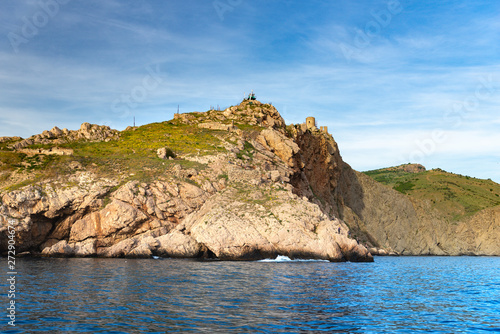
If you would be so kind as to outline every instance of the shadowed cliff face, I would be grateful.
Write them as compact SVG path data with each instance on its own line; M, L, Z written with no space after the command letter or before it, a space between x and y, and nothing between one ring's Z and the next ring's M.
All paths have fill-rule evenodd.
M336 200L335 196L342 170L342 166L343 162L336 143L331 136L321 132L308 130L306 131L297 133L295 139L300 148L300 159L303 166L302 173L302 177L297 179L296 185L298 191L311 196L311 191L313 198L323 202L334 209L334 214L338 214L335 208Z
M498 207L484 210L471 217L458 222L449 222L437 211L432 208L429 202L415 200L392 189L374 181L364 174L356 173L359 183L363 190L364 208L352 205L352 209L360 219L352 219L354 224L348 223L351 227L367 234L368 237L376 241L373 245L405 255L500 255L500 251L497 240L500 235L499 215L500 211Z
M353 236L369 247L374 254L433 255L500 255L500 247L496 241L500 236L500 216L498 207L484 210L460 222L450 223L438 212L430 207L429 203L411 198L377 182L365 175L355 171L342 160L336 143L331 136L316 130L302 132L294 130L294 138L300 148L299 161L295 164L305 166L291 178L295 193L305 196L320 206L326 214L340 218L348 225ZM422 165L415 168L423 169Z
M351 214L355 213L357 219L362 219L362 212L364 209L364 191L358 180L356 172L346 163L342 159L337 144L331 135L315 130L308 130L304 132L295 132L295 139L300 148L300 162L304 167L292 180L295 187L295 191L300 195L309 197L311 201L313 201L321 206L325 212L332 216L338 217L348 223L354 219Z

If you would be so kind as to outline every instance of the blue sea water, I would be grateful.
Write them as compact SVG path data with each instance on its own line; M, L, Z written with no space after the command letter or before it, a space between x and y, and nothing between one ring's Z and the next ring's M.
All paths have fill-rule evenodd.
M500 258L490 257L376 257L374 263L334 263L315 261L290 261L286 258L261 262L230 262L163 259L41 259L27 258L17 259L16 294L16 327L7 325L7 281L2 279L3 333L169 333L174 332L201 333L410 333L422 331L440 333L500 332ZM2 267L7 268L7 262L2 259Z

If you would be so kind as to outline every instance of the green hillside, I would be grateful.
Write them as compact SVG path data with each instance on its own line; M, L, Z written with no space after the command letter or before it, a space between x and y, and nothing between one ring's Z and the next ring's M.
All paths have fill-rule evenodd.
M500 185L490 180L484 180L466 176L459 175L447 172L440 169L435 169L427 171L408 171L407 165L401 165L403 166L393 167L363 172L375 180L415 199L429 201L433 207L439 211L442 215L450 221L458 221L464 217L469 216L483 209L500 205Z
M9 149L8 142L0 144L0 188L11 190L45 179L71 174L77 169L91 171L105 177L109 175L121 175L127 179L138 179L144 181L162 174L170 167L173 161L158 159L156 152L157 148L168 147L174 155L185 154L209 154L213 151L225 151L218 136L222 131L204 129L172 121L171 122L155 123L122 131L118 140L91 142L82 140L59 144L29 145L27 149L49 149L56 146L61 148L72 149L74 153L70 155L50 155L40 154L30 155ZM192 167L203 168L188 160L176 159L175 163Z
M224 140L230 142L234 134L230 131L199 127L198 123L211 122L227 125L232 124L243 134L251 137L262 130L261 126L247 124L256 105L244 102L235 109L239 116L236 120L225 119L220 111L213 110L183 114L169 121L149 124L134 128L130 127L120 132L117 138L105 141L80 139L76 140L61 136L61 139L55 138L48 143L27 145L24 149L33 151L27 153L22 150L13 149L12 145L23 139L18 137L0 139L0 190L9 191L44 180L73 174L76 170L89 171L102 177L119 176L123 181L132 180L148 181L163 175L175 164L188 168L204 169L205 165L184 159L186 155L208 155L225 151ZM49 150L56 148L72 150L71 155L60 155L38 154L37 150ZM175 161L157 158L157 150L164 147L168 149L169 155L175 157ZM263 104L261 109L270 106Z

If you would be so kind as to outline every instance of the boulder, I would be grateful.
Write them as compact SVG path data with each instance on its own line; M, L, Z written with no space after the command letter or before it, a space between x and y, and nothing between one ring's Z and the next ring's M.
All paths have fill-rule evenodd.
M133 248L137 245L137 241L134 239L125 239L109 247L104 247L98 248L97 253L98 256L103 257L123 257L131 252Z
M66 240L62 240L50 247L47 247L42 250L42 255L49 256L56 256L54 257L63 256L72 256L74 255L74 251L73 247L70 246Z
M278 182L280 180L281 176L279 171L277 170L275 170L270 172L270 178L272 182Z
M163 148L159 148L157 151L157 154L158 158L162 159L166 159L167 157L166 153L166 149L164 146Z
M159 244L159 243L155 238L150 236L145 236L147 237L140 237L138 240L138 245L129 252L130 253L125 254L125 256L130 257L147 258L152 256L153 255L153 251L155 251Z
M166 257L174 257L187 258L198 257L200 254L201 246L192 236L186 235L181 232L177 230L173 230L173 231L165 235L161 236L156 239L158 241L159 245L156 251L159 256Z
M269 147L278 157L290 167L295 167L296 163L294 157L300 150L298 145L294 141L287 137L283 134L271 128L267 128L262 131L256 140L265 147Z
M72 244L72 247L74 251L74 255L80 257L84 257L95 256L97 252L96 246L97 242L97 239L93 238L92 239L88 239L84 241Z

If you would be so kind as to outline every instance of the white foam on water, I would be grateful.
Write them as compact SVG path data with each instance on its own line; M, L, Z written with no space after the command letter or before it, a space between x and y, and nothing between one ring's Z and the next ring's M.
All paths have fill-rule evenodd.
M280 255L279 255L275 258L277 259L264 259L257 262L261 262L306 262L329 262L328 260L314 259L293 259L293 260L286 256Z

